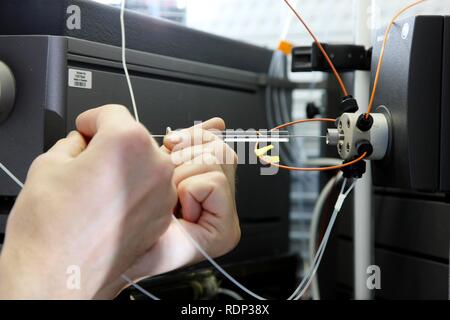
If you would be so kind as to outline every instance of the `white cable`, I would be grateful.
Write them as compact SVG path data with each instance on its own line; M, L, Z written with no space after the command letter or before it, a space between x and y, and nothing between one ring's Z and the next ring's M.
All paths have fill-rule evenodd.
M341 172L334 176L333 176L325 186L321 192L315 206L311 220L310 234L309 253L309 265L312 266L313 264L316 248L317 237L319 226L320 220L325 202L327 200L334 189L335 185L342 179L343 174ZM316 276L311 284L311 288L313 300L320 300L320 292L319 288L318 277Z
M323 239L317 253L314 261L313 268L306 277L302 280L303 286L301 284L296 291L301 291L294 299L299 300L304 294L308 288L316 273L319 267L328 242L335 223L338 216L347 197L354 188L356 184L355 180L346 192L345 190L344 192L348 179L345 179L342 186L341 191L335 206L334 211Z
M150 293L142 287L129 278L125 275L120 276L130 285L137 289L138 290L143 294L149 298L153 300L159 301L160 299L154 295Z
M340 195L335 206L335 211L334 211L327 228L326 232L322 241L310 270L306 276L303 279L301 283L297 288L293 294L287 300L299 299L304 293L309 285L317 270L320 265L322 258L323 254L328 243L329 237L333 229L335 221L342 207L342 205L348 195L354 187L356 181L352 184L350 188L345 192L344 190L348 180L345 179L341 189Z
M24 186L24 184L15 176L0 162L0 169L2 169L17 185L22 189Z
M22 190L24 186L24 184L10 171L1 163L0 164L0 169L1 169L18 185Z
M233 299L241 301L242 300L244 300L242 296L241 296L237 293L231 290L220 288L218 291L218 293L229 297Z
M126 0L122 0L121 7L120 19L121 29L121 40L122 62L130 94L132 102L133 108L134 113L136 121L139 122L139 116L136 101L132 84L127 65L126 56L126 40L125 17L125 8Z

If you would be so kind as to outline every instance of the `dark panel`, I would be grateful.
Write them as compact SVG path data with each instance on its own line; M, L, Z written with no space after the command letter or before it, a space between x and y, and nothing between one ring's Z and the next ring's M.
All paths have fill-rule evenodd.
M6 224L8 216L6 215L0 215L0 234L4 234L6 229Z
M289 229L287 221L283 221L279 223L242 223L242 238L237 248L224 258L227 260L250 260L254 257L269 257L281 254L284 254L288 252L289 244L289 239L286 235L289 233Z
M392 144L390 152L385 160L374 163L374 185L403 189L412 189L433 192L438 191L439 187L440 135L442 59L442 43L443 17L427 16L419 16L415 18L404 20L394 25L387 48L377 96L375 102L375 106L384 105L390 110L392 117ZM373 65L377 64L381 46L377 38L374 50ZM384 29L379 31L378 37L384 33Z
M128 11L125 18L127 33L127 48L211 64L261 73L266 73L272 55L271 51L259 47L198 31L167 21ZM78 0L1 0L0 5L0 34L7 35L50 35L67 36L117 46L121 45L119 9L90 1ZM81 30L70 30L66 29L67 8L72 5L78 5L81 9Z
M448 296L448 264L444 263L439 263L395 253L380 249L377 249L375 253L375 262L381 269L381 290L376 290L376 296L378 299L399 300L447 300ZM339 283L349 287L353 287L353 264L351 258L353 254L353 246L351 242L344 240L339 240Z
M1 152L0 161L12 171L19 179L24 180L32 159L42 153L44 146L44 111L47 101L47 62L49 41L48 37L31 37L0 37L0 60L4 61L11 69L16 81L17 91L15 105L10 117L4 122L0 124L0 148ZM2 172L0 172L0 196L16 196L20 188L13 181Z
M376 244L382 246L414 255L425 257L439 261L448 259L450 238L450 204L431 200L411 199L387 195L375 195L374 215ZM349 237L353 237L353 216L349 214L343 214L343 220L340 226L340 234Z

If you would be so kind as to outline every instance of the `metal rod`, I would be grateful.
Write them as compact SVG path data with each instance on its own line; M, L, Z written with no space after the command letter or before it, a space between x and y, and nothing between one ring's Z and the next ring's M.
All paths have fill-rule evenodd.
M368 163L367 171L363 178L358 183L355 188L354 203L354 235L353 239L354 243L354 300L372 300L374 291L369 288L367 284L368 274L368 268L373 265L374 257L374 231L372 209L373 194L372 187L372 179L370 167L370 163ZM372 44L371 37L371 31L367 24L367 14L374 3L372 0L354 0L354 6L356 39L355 43L368 47ZM356 72L355 77L355 81L354 96L363 107L368 106L370 91L370 72ZM361 108L360 112L365 112L366 109Z

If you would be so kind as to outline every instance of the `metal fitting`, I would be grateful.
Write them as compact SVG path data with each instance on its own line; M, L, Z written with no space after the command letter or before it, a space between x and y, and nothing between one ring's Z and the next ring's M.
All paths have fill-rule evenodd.
M337 146L338 153L343 160L348 161L362 155L362 149L368 153L366 159L369 160L380 160L384 158L387 152L389 143L389 126L388 121L385 115L380 113L372 114L373 124L369 130L363 131L358 126L358 122L362 115L361 113L344 113L339 119L337 123L337 129L329 129L327 135L327 145ZM360 146L366 146L363 148Z

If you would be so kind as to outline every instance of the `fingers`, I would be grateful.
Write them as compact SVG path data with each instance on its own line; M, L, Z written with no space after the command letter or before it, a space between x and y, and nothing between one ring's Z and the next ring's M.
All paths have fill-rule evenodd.
M174 175L173 180L176 186L177 186L183 181L193 176L200 175L205 173L217 171L218 172L222 172L222 167L218 163L219 160L211 154L203 154L193 159L192 163L188 162L178 167L175 171Z
M79 132L86 137L91 138L95 136L100 130L105 129L117 130L126 127L132 123L136 123L130 112L125 107L117 105L107 105L105 106L90 110L81 114L76 120L76 125Z
M216 117L217 118L213 118L199 125L198 126L205 130L216 130L223 131L227 128L226 127L224 120L220 118Z
M214 118L200 124L184 130L174 132L165 137L164 141L164 145L168 150L173 151L174 149L179 150L190 146L197 145L209 142L220 139L217 134L221 134L225 129L225 122L220 118Z
M197 223L204 213L208 213L214 216L222 216L231 211L229 207L228 209L227 203L231 203L231 195L227 194L229 191L227 179L224 174L216 171L194 176L193 176L182 181L178 186L178 192L182 216L187 222Z
M228 178L230 187L233 193L235 189L235 175L237 167L238 158L236 152L226 144L220 141L216 141L211 143L203 145L195 146L171 153L170 156L172 163L177 166L175 180L176 185L180 182L182 178L186 178L193 175L214 170L219 171L223 171Z
M77 131L73 131L66 138L59 141L48 151L48 153L59 154L70 158L74 158L81 154L85 150L87 145L84 137Z
M82 114L77 118L76 123L78 131L84 136L90 140L88 149L92 148L97 149L108 150L107 154L120 152L118 153L122 154L127 152L131 149L135 151L141 150L143 152L148 151L152 152L158 150L158 145L144 126L136 121L125 107L118 105L109 105L90 110Z
M193 160L203 154L212 154L217 158L218 164L222 164L237 165L237 155L235 151L229 146L221 140L219 141L215 141L205 144L192 146L181 150L175 151L171 153L172 162L176 165L180 165Z

